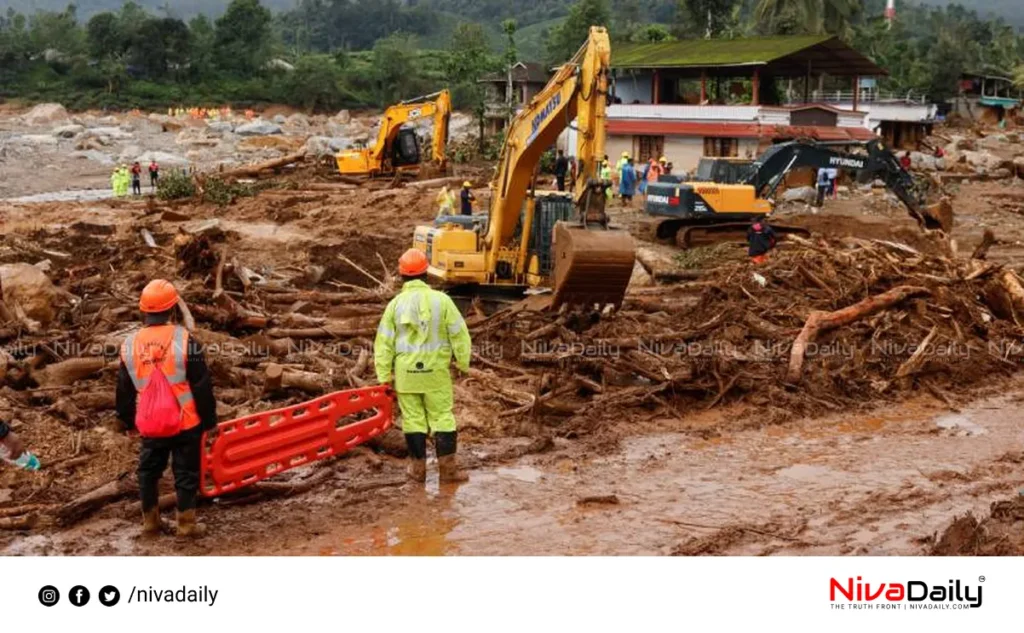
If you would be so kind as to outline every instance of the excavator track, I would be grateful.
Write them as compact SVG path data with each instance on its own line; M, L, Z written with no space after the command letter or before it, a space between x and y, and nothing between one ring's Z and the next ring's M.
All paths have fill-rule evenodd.
M634 266L636 249L633 237L627 231L612 229L591 229L565 222L557 222L554 231L554 290L553 307L565 304L574 305L608 305L621 306Z

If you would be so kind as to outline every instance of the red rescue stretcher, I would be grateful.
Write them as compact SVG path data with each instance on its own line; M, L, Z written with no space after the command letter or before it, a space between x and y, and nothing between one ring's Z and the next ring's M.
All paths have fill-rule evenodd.
M214 497L237 490L296 467L343 453L387 431L393 425L393 402L390 387L381 385L336 392L301 404L246 416L218 424L218 436L210 442L204 436L201 469L201 495Z

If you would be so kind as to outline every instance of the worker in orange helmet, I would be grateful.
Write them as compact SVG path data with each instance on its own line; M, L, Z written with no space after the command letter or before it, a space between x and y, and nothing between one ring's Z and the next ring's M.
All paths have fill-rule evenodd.
M177 535L184 537L202 536L206 527L196 521L196 507L200 481L200 460L203 431L214 431L217 425L216 407L211 378L201 347L184 327L170 322L180 298L175 288L168 280L156 279L145 285L138 305L143 314L143 328L127 337L120 351L120 365L116 394L117 415L128 430L136 429L142 438L138 469L138 474L143 516L143 535L157 535L161 529L158 483L170 457L177 497Z
M393 385L402 417L402 424L410 459L408 474L413 481L424 482L426 477L427 439L433 433L440 483L467 481L468 477L459 470L456 459L457 441L456 421L453 412L453 392L450 368L453 356L459 371L468 373L471 353L471 339L466 323L452 300L444 293L430 288L426 282L429 265L426 255L421 250L409 249L399 259L399 271L404 283L401 292L388 304L378 327L374 344L374 361L378 382Z

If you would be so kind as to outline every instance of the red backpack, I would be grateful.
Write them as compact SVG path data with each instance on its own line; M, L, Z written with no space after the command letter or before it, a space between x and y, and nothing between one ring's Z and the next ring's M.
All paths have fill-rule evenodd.
M141 393L138 401L136 413L136 427L141 437L148 438L164 438L176 435L181 432L182 409L165 375L157 363L155 363L147 385Z

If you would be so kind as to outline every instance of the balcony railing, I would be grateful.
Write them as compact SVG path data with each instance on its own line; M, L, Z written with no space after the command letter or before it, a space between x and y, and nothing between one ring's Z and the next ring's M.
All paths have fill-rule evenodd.
M871 90L862 90L859 95L858 103L865 103L904 104L911 105L927 105L927 98L922 95L917 95L912 92L902 93L886 92ZM806 103L852 103L854 99L854 91L820 91L814 90L807 101L802 96L794 93L786 96L786 105L798 105Z

